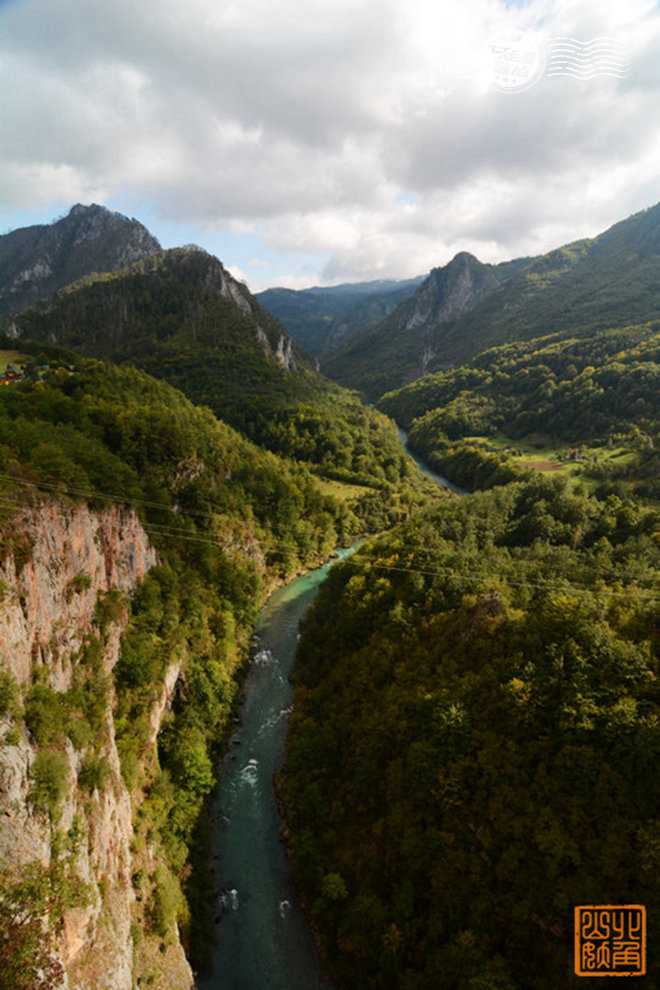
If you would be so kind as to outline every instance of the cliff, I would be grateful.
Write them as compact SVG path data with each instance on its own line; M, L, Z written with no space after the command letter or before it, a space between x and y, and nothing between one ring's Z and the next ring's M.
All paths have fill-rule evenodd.
M159 243L142 224L95 204L88 206L76 204L66 216L54 223L18 229L0 237L0 317L17 313L71 283L93 272L111 272L125 267L160 250Z
M384 392L423 375L442 358L442 342L446 329L483 299L491 295L499 288L503 276L495 266L484 264L467 252L460 252L445 266L433 270L412 295L405 299L377 326L350 339L345 348L336 351L326 359L322 366L324 373L347 386L362 388L370 398L376 398Z
M61 858L66 864L68 886L77 884L85 895L62 911L61 924L54 927L52 909L48 919L50 949L65 967L61 986L86 990L132 990L137 981L132 923L135 899L133 884L133 817L140 803L140 794L131 795L121 777L113 717L112 671L119 658L120 639L128 614L124 598L156 562L156 555L134 511L117 506L95 510L50 499L19 511L5 530L0 568L0 672L13 674L24 706L24 718L5 716L0 725L0 867L17 876L28 867L46 871ZM177 938L161 955L163 963L150 985L165 988L192 987L192 974ZM58 801L38 791L44 752L64 768ZM169 676L160 697L154 700L154 739L174 686ZM158 850L141 851L140 866L157 872ZM54 725L53 711L60 714L67 732ZM96 732L85 732L85 714ZM97 704L96 723L89 711Z

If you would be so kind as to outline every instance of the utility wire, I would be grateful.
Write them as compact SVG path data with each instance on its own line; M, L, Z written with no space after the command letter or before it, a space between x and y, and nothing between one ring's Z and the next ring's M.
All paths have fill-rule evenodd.
M430 569L419 567L405 567L370 561L359 561L348 558L337 561L354 566L365 567L401 573L414 573L429 577L451 577L456 581L467 584L478 580L498 578L514 587L527 587L539 590L569 590L573 593L583 593L595 596L634 598L653 600L660 599L660 592L646 591L639 589L634 591L581 587L569 582L533 582L501 574L496 575L462 574L450 567ZM0 479L38 489L44 488L59 494L76 494L90 498L103 498L129 505L139 505L169 511L178 516L197 516L214 520L215 514L201 510L184 510L143 499L131 498L100 492L96 490L54 485L17 479L10 475L0 472ZM148 522L143 524L145 531L162 537L207 544L226 552L229 548L219 541L191 534L188 530ZM260 547L265 557L285 556L296 548L280 541L279 546L283 549L277 550L277 540L271 548ZM0 502L3 506L13 508L22 504L17 501L12 502L8 492L0 495L10 500ZM615 580L628 579L636 580L638 576L624 573L611 576ZM419 550L414 550L415 555L419 555Z

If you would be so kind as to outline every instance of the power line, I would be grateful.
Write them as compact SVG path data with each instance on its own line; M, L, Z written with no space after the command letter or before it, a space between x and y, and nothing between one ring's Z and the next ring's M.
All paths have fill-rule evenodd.
M34 482L17 478L11 475L0 472L0 479L10 481L11 483L51 491L57 494L70 494L83 496L90 499L94 498L105 499L120 503L131 505L138 505L170 512L176 515L183 515L198 516L213 519L215 514L201 510L194 510L182 509L178 507L129 496L101 492L97 490L50 484L46 482Z
M337 561L360 567L368 566L377 569L401 573L413 573L429 577L450 577L459 582L469 584L480 579L497 578L514 587L526 587L544 591L563 590L597 596L636 598L652 600L660 599L660 593L640 589L616 591L612 589L582 587L569 582L533 582L504 574L476 575L463 574L450 567L431 569L419 567L403 567L370 561L358 561L348 558ZM89 498L101 498L128 505L138 505L165 510L179 516L197 516L209 519L215 519L214 513L198 510L185 510L155 502L100 492L96 490L54 485L17 479L10 475L0 472L0 478L38 490L44 488L57 494L75 494ZM192 534L187 530L160 524L144 522L143 527L146 532L159 536L210 545L224 552L230 549L219 541ZM269 547L258 546L265 557L282 557L295 551L295 547L277 540ZM624 573L613 576L618 580L628 578L635 580L637 576ZM0 503L6 507L20 506L20 502L4 501Z
M584 593L595 596L604 595L639 598L660 599L660 592L644 592L641 588L633 592L624 590L616 591L612 589L596 588L575 585L567 580L566 583L554 582L532 582L524 579L518 580L508 575L502 573L494 574L477 574L473 575L463 574L451 568L433 570L411 567L401 567L369 561L357 561L349 558L337 562L357 566L434 577L451 577L460 582L469 583L473 581L499 579L511 586L532 588L544 591L555 590L562 590L574 593Z

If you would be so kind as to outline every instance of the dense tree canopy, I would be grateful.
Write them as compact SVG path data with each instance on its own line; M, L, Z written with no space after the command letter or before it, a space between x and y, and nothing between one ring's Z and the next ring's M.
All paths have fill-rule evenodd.
M660 436L660 336L657 323L604 333L589 339L562 341L552 337L490 349L459 369L427 376L381 399L380 406L410 430L409 445L437 469L468 489L511 480L519 474L505 457L475 441L503 434L514 444L531 436L570 445L589 443L607 444L623 437L639 452L634 465L627 464L627 473L651 479L645 486L647 494L657 491L658 460L656 439Z
M657 928L657 814L660 797L660 700L657 676L660 657L660 514L632 499L595 499L561 479L536 478L497 488L419 514L332 572L309 616L300 643L296 700L281 791L291 832L292 859L321 931L329 963L341 987L548 990L573 985L572 917L575 904L645 903L654 935ZM648 985L659 986L654 963Z

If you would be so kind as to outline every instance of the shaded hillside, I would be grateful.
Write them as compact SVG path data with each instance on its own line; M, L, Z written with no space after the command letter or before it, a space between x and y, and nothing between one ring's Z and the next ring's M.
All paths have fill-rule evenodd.
M552 333L568 336L588 336L598 331L647 322L660 316L660 204L618 223L594 239L578 241L551 252L533 262L505 285L499 293L485 300L448 329L438 350L437 361L455 364L490 346L514 340L525 340Z
M346 386L360 389L372 400L384 392L424 374L437 358L443 334L448 327L485 297L495 292L526 260L496 266L483 264L467 252L461 252L448 265L433 270L412 296L400 303L386 319L371 329L359 335L327 357L323 364L323 372Z
M279 323L258 305L245 286L233 280L216 258L200 250L178 249L164 252L119 273L99 277L65 291L6 322L6 329L14 339L32 338L62 344L88 356L132 363L182 389L195 403L208 405L216 414L255 441L288 456L310 462L330 475L370 483L394 483L409 471L394 432L381 415L363 406L357 399L313 371L305 353L295 348Z
M196 963L211 942L214 907L203 835L204 799L214 785L213 763L232 723L233 706L255 619L269 589L301 568L326 557L337 543L352 540L362 527L345 502L324 493L309 472L258 448L167 384L132 368L120 368L48 350L50 368L0 392L0 811L0 949L5 987L60 987L64 969L71 985L127 990L144 984L179 990L194 983L179 940Z
M296 342L317 357L321 358L336 348L340 343L380 322L403 299L412 294L424 277L420 277L399 282L386 280L363 283L351 283L330 287L318 287L302 290L271 288L255 295L260 303L280 321Z
M660 204L618 223L594 239L575 242L535 259L523 259L494 267L482 264L467 254L458 255L446 268L435 269L414 296L402 303L387 319L328 357L323 366L324 373L346 385L360 389L372 399L430 371L454 367L493 345L555 333L562 337L589 336L598 331L648 322L660 315Z
M447 502L441 509L419 514L332 572L311 609L300 640L295 703L280 791L287 821L293 865L312 910L337 987L377 990L554 990L579 986L573 971L573 911L580 904L645 904L649 916L649 940L658 938L657 814L660 803L660 695L658 691L658 589L660 580L659 513L630 497L595 500L560 478L537 478ZM649 953L647 986L659 987L658 960Z
M18 229L0 237L0 317L16 313L90 273L114 271L160 251L160 244L137 220L128 218L97 205L85 206L78 204L72 208L67 216L49 225L39 225Z

